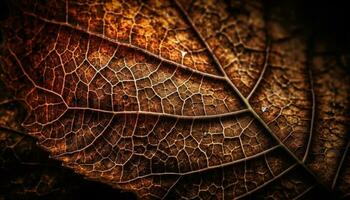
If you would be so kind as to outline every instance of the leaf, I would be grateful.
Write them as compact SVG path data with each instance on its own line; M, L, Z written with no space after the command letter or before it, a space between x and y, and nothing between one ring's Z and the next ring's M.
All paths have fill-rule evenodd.
M94 180L135 193L141 198L155 199L170 198L218 198L269 197L293 199L309 195L316 188L322 188L329 192L338 190L337 184L345 182L338 188L344 188L348 181L338 181L339 172L346 173L347 153L350 89L348 76L338 62L340 55L327 52L327 45L320 43L290 17L283 18L273 6L269 8L261 2L241 2L236 4L225 2L198 1L96 2L68 2L63 1L30 3L20 1L11 4L13 13L2 25L6 39L0 50L2 67L1 78L15 95L15 99L22 102L29 114L22 125L29 134L37 139L40 146L49 152L51 156L76 172Z
M25 115L23 108L20 104L12 99L12 95L4 86L0 81L0 88L2 92L0 96L0 170L1 177L0 186L0 197L4 199L65 199L88 198L106 198L112 196L117 196L123 199L130 199L135 198L129 193L124 193L102 184L85 180L80 176L69 170L61 167L60 163L48 158L48 153L36 146L35 140L28 135L23 133L20 123Z

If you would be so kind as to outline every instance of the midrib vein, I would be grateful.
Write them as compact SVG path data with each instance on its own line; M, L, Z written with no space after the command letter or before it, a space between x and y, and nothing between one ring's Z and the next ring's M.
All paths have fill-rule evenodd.
M262 125L269 133L278 143L290 156L316 180L318 184L319 184L323 187L328 191L330 191L329 187L326 186L319 178L319 177L308 168L303 161L302 161L283 143L279 138L270 128L265 122L255 111L250 104L248 99L244 97L228 76L226 72L208 44L195 25L192 21L188 14L183 7L179 4L177 0L175 0L175 3L186 19L191 26L194 31L201 41L205 46L210 53L215 63L224 76L224 77L227 82L236 93L243 102L249 111L253 115L255 119L259 121ZM259 76L264 76L264 73ZM254 86L257 88L258 86L259 85ZM252 94L248 95L252 97Z

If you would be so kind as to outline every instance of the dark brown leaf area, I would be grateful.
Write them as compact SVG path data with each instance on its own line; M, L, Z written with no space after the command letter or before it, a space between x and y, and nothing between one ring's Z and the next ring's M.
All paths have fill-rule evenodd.
M269 4L258 1L138 1L56 1L18 1L9 3L9 17L1 22L3 42L0 47L0 77L5 85L1 85L0 130L1 174L7 175L0 183L0 198L76 198L76 191L88 191L82 194L91 197L91 191L127 199L135 195L141 199L238 199L242 198L265 199L313 199L319 196L348 197L350 186L349 132L350 110L350 78L346 70L350 60L347 51L341 51L306 27L290 7L280 4ZM83 180L81 175L91 181Z
M0 88L2 92L0 96L1 105L0 106L0 172L1 176L0 185L0 199L70 199L93 198L108 198L112 196L116 196L122 199L136 199L131 193L121 193L120 191L99 183L85 180L81 176L77 175L73 172L62 167L60 163L48 158L48 153L39 148L36 144L34 139L23 133L20 123L25 115L22 106L11 99L11 95L4 87L2 82ZM96 191L102 192L96 195Z

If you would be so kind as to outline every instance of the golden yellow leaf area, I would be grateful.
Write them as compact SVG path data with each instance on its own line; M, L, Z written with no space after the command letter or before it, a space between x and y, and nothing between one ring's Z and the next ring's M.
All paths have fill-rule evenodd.
M346 55L327 53L328 46L311 41L309 33L290 25L259 1L245 1L233 3L222 1L115 1L99 2L58 0L45 2L18 1L10 4L13 12L1 25L5 39L0 49L1 78L10 92L13 100L21 102L28 114L23 123L23 131L36 139L39 146L50 153L51 157L61 161L63 165L86 177L135 194L142 199L221 199L260 198L290 199L306 197L321 188L329 193L345 194L349 186L347 158L350 104L350 78L342 67L346 62L338 62ZM15 127L6 125L18 117L10 110L3 110L0 116L2 126L17 130L22 129L18 122Z

